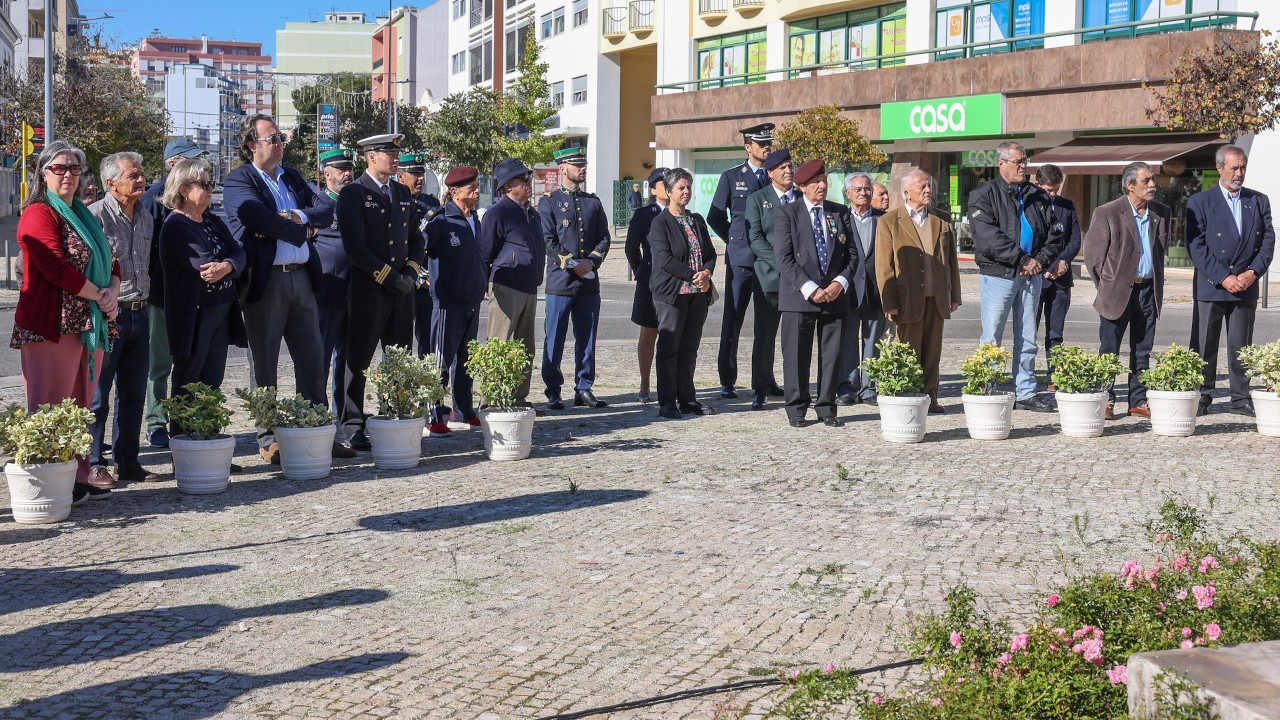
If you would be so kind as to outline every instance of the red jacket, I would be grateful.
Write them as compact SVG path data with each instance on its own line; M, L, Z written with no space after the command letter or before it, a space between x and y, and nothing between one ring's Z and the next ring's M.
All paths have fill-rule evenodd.
M33 203L23 211L18 225L17 236L23 260L23 281L14 320L15 325L35 333L49 341L57 342L61 333L62 311L62 297L59 289L76 296L88 279L66 259L63 241L65 223L53 208L45 204ZM119 266L113 256L112 275L118 279L121 275Z

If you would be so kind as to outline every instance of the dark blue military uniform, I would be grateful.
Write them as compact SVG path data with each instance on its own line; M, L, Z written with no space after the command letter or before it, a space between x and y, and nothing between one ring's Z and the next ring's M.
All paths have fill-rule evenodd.
M316 298L321 338L326 364L326 385L331 385L328 373L332 373L331 389L335 416L341 417L344 404L343 384L346 357L347 311L347 284L348 264L335 212L334 221L328 226L318 228L314 246L321 263L322 273L316 293ZM317 206L336 209L337 194L326 188L317 195Z
M432 321L432 334L437 361L445 383L451 386L453 411L462 421L469 422L477 416L472 399L472 380L466 369L469 341L477 338L480 305L487 290L487 272L481 256L478 240L479 221L474 214L468 218L454 202L448 201L443 207L430 209L423 223L429 274L431 278L430 290L435 306ZM441 402L432 408L432 423L448 423L447 410Z
M432 335L432 316L434 305L429 285L420 285L415 294L415 335L418 346L418 357L424 357L428 352L433 352ZM423 218L427 217L427 212L433 208L441 208L441 203L435 196L428 193L421 193L413 197L418 205ZM429 274L427 268L423 267L419 279L420 283L428 280Z

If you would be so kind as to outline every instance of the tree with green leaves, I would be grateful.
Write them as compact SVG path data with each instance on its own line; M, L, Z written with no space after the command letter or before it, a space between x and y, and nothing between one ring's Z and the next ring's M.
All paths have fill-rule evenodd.
M438 174L457 166L474 166L484 174L488 174L497 163L505 157L497 139L504 135L497 115L497 98L491 89L476 87L464 93L455 93L446 97L437 112L429 116L422 134L422 141L431 166Z
M784 125L774 133L774 147L789 149L796 165L814 159L822 159L830 170L847 169L878 165L887 162L887 156L861 134L858 123L841 115L836 105L822 105L802 111L793 122Z
M528 35L525 52L519 64L520 75L502 94L497 107L497 118L504 131L497 141L503 156L517 158L529 166L551 161L553 152L563 146L562 137L545 135L557 110L550 102L547 78L548 64L541 59L540 45L533 36L534 30L532 24L525 29Z

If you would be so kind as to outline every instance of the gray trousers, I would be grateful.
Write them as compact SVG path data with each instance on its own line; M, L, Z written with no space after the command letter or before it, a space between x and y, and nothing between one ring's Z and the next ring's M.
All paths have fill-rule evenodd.
M286 272L277 267L272 270L260 301L243 304L243 318L248 339L251 368L251 387L278 387L278 366L282 339L293 361L296 389L305 399L322 406L329 406L325 386L325 359L319 330L318 313L312 283L305 269ZM264 449L275 442L273 432L258 427L258 445Z
M530 359L530 365L526 368L522 382L515 395L516 402L526 402L529 395L536 344L535 338L538 297L536 293L525 293L501 284L489 283L489 294L487 336L491 339L509 340L522 340Z
M169 385L173 361L170 354L164 310L153 303L149 308L149 369L146 396L145 424L148 430L167 427L167 418L159 403L168 397Z
M876 393L870 387L862 363L866 360L877 357L879 352L876 345L884 335L886 324L886 316L882 311L869 307L865 304L861 307L851 311L847 317L842 343L840 363L840 383L836 395L867 399L875 397Z

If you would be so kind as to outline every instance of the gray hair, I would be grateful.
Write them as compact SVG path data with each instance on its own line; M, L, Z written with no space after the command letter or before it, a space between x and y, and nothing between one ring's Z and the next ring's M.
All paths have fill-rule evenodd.
M868 173L862 172L855 172L848 175L845 180L845 191L851 191L852 189L854 180L861 179L865 179L873 191L874 189L874 181Z
M210 172L211 167L208 161L203 158L185 158L175 165L167 178L161 200L164 205L175 210L183 206L187 200L180 192L182 188L194 182L200 181L203 174Z
M1239 154L1243 159L1247 160L1247 155L1241 147L1231 144L1219 146L1215 153L1215 163L1216 167L1221 167L1225 166L1227 155Z
M104 183L118 181L122 176L121 161L131 162L140 169L143 167L144 161L142 155L136 152L122 151L104 157L100 164L100 177Z
M1127 190L1129 186L1136 183L1139 171L1144 169L1151 173L1151 166L1145 162L1139 161L1129 163L1122 169L1122 188Z
M922 177L926 183L932 184L933 180L932 176L922 169L916 168L908 173L903 179L902 184L902 190L905 198L906 189L911 183L912 177Z
M87 163L84 152L80 149L63 140L54 140L46 145L37 158L36 166L37 170L32 190L27 199L25 207L35 203L48 204L48 187L44 178L44 171L60 156L68 153L74 155L81 166L85 166ZM78 177L75 192L79 193L80 181Z
M1007 161L1011 159L1012 152L1016 150L1026 154L1023 145L1013 140L1008 140L1000 143L997 147L997 159Z
M666 190L671 193L676 183L681 180L687 180L692 187L693 181L693 176L689 171L681 167L675 167L669 169L663 174L662 181Z

